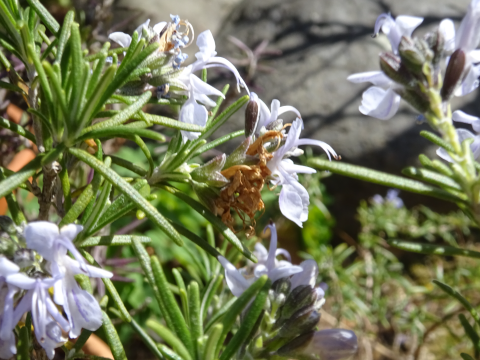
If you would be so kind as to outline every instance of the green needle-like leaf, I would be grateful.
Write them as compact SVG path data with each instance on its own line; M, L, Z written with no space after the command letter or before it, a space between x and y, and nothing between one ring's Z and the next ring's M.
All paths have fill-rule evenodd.
M223 331L223 325L221 324L216 324L212 329L206 343L204 355L202 359L203 360L215 360L215 348Z
M133 235L110 235L106 236L101 236L91 237L75 245L81 248L96 246L117 246L132 245L132 241ZM135 236L142 244L151 244L151 238L144 236Z
M239 99L222 112L218 117L211 122L204 133L200 136L198 140L205 139L211 135L221 126L234 114L244 105L249 101L249 96L245 95Z
M24 326L20 329L19 334L19 336L17 346L18 352L16 355L16 359L19 360L30 360L30 350L31 346L29 336L29 329L25 326Z
M167 328L158 322L152 319L146 321L146 326L152 330L167 344L175 350L183 359L188 360L192 360L192 357L185 346L176 335Z
M90 202L94 195L93 187L92 184L89 184L78 198L64 217L59 224L60 227L74 222L86 208Z
M40 2L39 0L27 0L27 2L30 6L30 7L34 9L37 14L42 21L46 28L51 32L56 35L60 29L60 26L53 16L50 13Z
M262 313L271 285L271 281L268 279L260 290L258 294L250 307L248 312L242 320L240 327L228 344L222 353L219 359L222 360L228 360L232 358L232 357L241 346L250 334L256 323L258 318Z
M104 311L102 311L103 325L102 325L104 330L106 339L109 346L111 350L115 360L127 360L126 354L121 341L116 330L109 317Z
M16 173L7 177L5 180L0 181L0 198L4 197L11 192L22 185L29 178L35 174L38 169L42 166L42 156L38 156L31 161Z
M8 209L10 212L12 219L17 226L19 226L23 224L26 224L27 221L17 202L16 198L13 192L11 192L5 196L6 202L7 200ZM0 169L0 181L2 181L6 179L5 172L1 167Z
M223 326L223 331L220 337L216 347L216 358L217 358L224 341L228 333L234 325L237 318L241 313L247 306L257 293L262 289L268 284L270 284L270 281L266 275L264 275L259 278L240 296L236 300L225 315L222 322ZM270 285L267 286L270 288Z
M61 29L60 30L60 34L58 40L57 52L56 57L56 62L60 63L68 40L70 36L71 28L71 26L74 20L75 14L74 10L70 10L65 16L63 25Z
M171 290L159 261L156 256L151 256L151 263L154 276L160 295L171 320L173 327L173 329L178 337L189 351L190 355L194 356L194 349L191 335L184 318Z
M203 334L203 320L200 311L200 292L199 287L197 282L193 281L188 285L188 306L189 312L190 328L192 336L192 339L199 339ZM195 345L195 357L199 359L199 349Z
M221 137L202 146L198 149L195 152L192 156L193 157L197 156L218 146L230 140L244 135L244 130L240 130L235 132L234 132Z
M467 311L469 311L472 316L477 324L480 325L480 317L476 309L471 305L469 301L464 298L460 293L448 285L441 282L437 280L433 280L433 283L437 285L442 290L446 293L460 302L464 307Z
M181 234L204 250L211 255L216 258L220 255L221 255L217 250L206 241L202 238L189 230L182 225L175 222L169 219L168 219L171 223L174 228Z
M100 173L120 191L140 208L148 217L151 220L163 230L176 244L182 246L183 242L180 235L162 215L158 212L156 208L152 205L144 198L128 183L114 171L110 168L106 167L103 163L87 152L76 148L70 148L68 151L73 155Z
M414 167L409 167L402 170L402 174L424 181L429 182L435 185L461 191L462 189L460 185L451 178L433 171L425 169L418 169Z
M459 320L465 331L465 333L471 340L475 349L476 353L479 353L480 349L480 338L476 331L475 331L474 327L472 327L466 318L464 314L459 314Z
M163 356L168 360L187 360L183 358L166 346L162 344L159 344L157 345Z
M430 196L453 202L463 202L467 199L464 197L460 198L441 189L430 186L417 181L405 178L358 166L340 162L336 162L316 158L308 160L308 165L321 170L326 170L338 174L390 187L394 187L403 190Z

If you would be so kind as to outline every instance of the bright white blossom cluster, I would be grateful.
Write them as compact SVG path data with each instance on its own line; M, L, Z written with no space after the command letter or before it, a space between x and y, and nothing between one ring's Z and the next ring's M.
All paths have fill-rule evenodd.
M102 324L102 313L99 305L95 298L88 292L80 288L74 276L80 274L96 278L109 278L113 276L111 272L89 265L75 247L73 241L83 227L78 225L70 224L59 229L54 223L39 221L27 225L24 234L27 249L33 250L37 253L35 266L22 269L16 264L5 257L0 255L0 307L2 311L0 318L0 359L10 359L16 352L14 329L26 312L31 312L34 331L38 342L44 349L50 360L54 357L56 348L62 345L68 339L64 337L63 332L68 333L70 338L76 338L81 334L81 328L96 331ZM67 318L59 311L57 305L62 306ZM49 288L53 288L53 301L49 293ZM67 255L67 250L71 253L74 259ZM44 261L40 265L38 262L42 257Z

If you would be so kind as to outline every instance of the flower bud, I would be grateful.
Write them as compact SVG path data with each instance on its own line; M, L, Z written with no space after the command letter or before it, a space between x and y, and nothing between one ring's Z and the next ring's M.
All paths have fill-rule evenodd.
M249 137L254 135L258 123L260 112L259 110L258 97L253 91L250 95L250 99L246 106L245 115L245 137Z
M465 53L462 49L457 49L451 56L445 73L443 85L441 91L442 100L447 101L451 98L457 86L462 80L465 73L466 57Z
M327 329L305 334L296 338L289 343L278 350L278 355L296 357L307 359L336 360L347 360L352 358L356 353L358 349L357 337L353 331L341 329Z
M421 113L425 113L430 108L430 104L429 100L422 92L417 89L396 89L396 92L406 101Z
M311 330L316 327L320 319L320 314L316 311L315 311L313 306L306 306L295 313L285 322L278 332L278 336L285 338L294 337L302 334Z
M222 154L214 158L202 166L199 167L192 171L191 174L192 179L198 182L204 183L211 186L218 187L222 187L228 183L228 181L220 172L224 165L226 161L226 155Z
M276 131L280 131L283 127L283 120L281 119L277 119L267 124L265 127L267 131L272 131L270 130Z
M445 45L445 40L444 36L441 31L440 32L438 27L437 30L431 33L427 34L425 40L433 53L433 57L431 61L433 66L436 67L438 66L442 58L443 58Z
M245 154L252 143L252 137L247 137L227 158L225 163L223 169L226 169L232 166L237 165L253 165L258 163L258 159L252 156Z
M317 298L317 293L311 286L307 285L301 285L293 289L286 299L285 304L282 308L281 317L282 320L288 319L296 312L303 307L308 306L314 305Z
M388 52L380 53L380 67L383 72L390 78L394 81L398 83L412 88L415 84L415 79L409 71L403 66L400 58L392 53Z
M407 67L406 68L412 71L416 74L421 74L422 67L426 60L424 53L419 49L417 47L414 41L410 38L403 36L400 42L398 50L403 64Z
M0 228L8 234L10 235L11 234L15 235L17 232L16 226L11 218L7 216L0 216Z
M272 285L271 289L277 294L282 294L286 296L290 292L291 284L290 279L289 277L285 277L275 281Z

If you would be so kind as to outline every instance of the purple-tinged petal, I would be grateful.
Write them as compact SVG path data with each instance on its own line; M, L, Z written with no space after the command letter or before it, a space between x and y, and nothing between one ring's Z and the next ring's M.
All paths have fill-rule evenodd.
M285 217L294 222L300 227L303 227L302 223L308 219L308 215L309 195L305 188L293 178L289 183L283 183L279 198L279 206L282 213Z
M465 129L456 129L457 135L460 143L461 143L465 140L471 138L476 138L475 134L474 134L469 131ZM453 160L448 153L444 148L440 148L436 150L436 154L441 158L449 162L454 162Z
M17 265L9 260L4 256L0 256L0 277L18 273L20 269Z
M39 221L30 223L26 226L24 234L26 241L27 247L38 252L42 256L49 261L53 261L55 256L55 252L53 248L55 240L59 237L59 231L58 226L50 222L44 221Z
M448 53L452 53L455 49L455 29L453 21L450 19L445 19L440 22L439 27L439 31L442 35L444 39L444 50Z
M388 120L394 116L398 110L401 97L391 89L385 90L378 87L371 87L363 93L362 104L359 108L359 110L362 114L374 117L383 120Z
M17 353L16 348L16 343L14 334L12 329L5 338L0 338L0 359L9 359L15 355Z
M132 40L131 36L125 33L121 32L114 32L109 35L108 38L113 41L120 45L120 46L125 48L130 46L130 44Z
M225 279L229 288L234 296L238 297L250 286L254 279L252 277L251 281L245 279L235 267L234 265L229 262L226 258L222 256L218 256L219 261L225 270Z
M37 282L36 279L31 278L26 275L22 273L18 273L16 274L12 274L7 277L7 281L8 283L17 287L21 289L28 290L33 289L36 285Z
M83 230L83 226L74 224L70 224L63 226L60 230L60 234L65 237L69 240L73 242L73 241L79 233Z
M460 110L456 110L458 111L454 111L452 115L452 119L453 121L471 124L473 129L478 133L480 133L480 118L475 116L470 115Z
M478 46L480 39L480 2L473 0L470 4L466 14L463 19L458 29L456 37L456 48L461 49L465 51L469 51L474 50Z
M311 356L325 360L344 360L349 359L356 353L358 348L357 337L353 331L341 329L326 329L324 330L316 331L310 341L298 351L298 355L302 355L309 358Z
M205 126L208 117L208 113L205 107L197 103L195 99L191 96L184 104L181 109L179 118L181 122L203 126ZM201 134L198 132L191 132L182 130L182 136L186 139L193 140L197 138Z
M300 273L303 269L299 266L291 265L293 266L278 267L268 272L268 276L272 283L279 279L293 275Z

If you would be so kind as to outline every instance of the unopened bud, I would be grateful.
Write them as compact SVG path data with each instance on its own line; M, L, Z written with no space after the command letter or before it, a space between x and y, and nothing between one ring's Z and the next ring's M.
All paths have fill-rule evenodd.
M425 56L422 51L415 46L415 42L410 38L403 36L400 42L398 50L403 63L407 68L415 73L421 73L422 67L426 60Z
M314 333L307 333L293 340L289 343L278 350L279 355L310 359L310 358L326 360L344 360L351 359L357 353L358 347L357 337L353 331L341 329L327 329L318 331Z
M279 337L289 338L290 337L295 337L304 333L310 331L314 329L318 323L320 319L320 314L316 311L315 311L313 306L308 306L299 310L288 319L280 329L278 333Z
M260 114L259 104L258 101L258 97L255 93L251 92L249 101L247 104L245 112L245 137L249 137L254 135L258 122Z
M291 317L295 312L304 307L313 305L317 299L317 293L311 286L307 285L300 285L293 289L288 296L282 309L281 315L281 319L287 319Z
M17 232L16 226L11 218L7 216L0 216L0 228L4 231L9 234L16 234Z
M401 84L409 87L413 87L415 83L415 79L409 71L403 65L400 58L392 53L388 52L380 53L380 66L382 71L390 78L394 81Z
M204 183L200 183L192 180L191 183L192 187L200 201L207 207L216 215L217 213L217 209L215 204L215 200L219 197L220 193L217 189L210 186Z
M427 34L425 40L433 53L433 57L431 61L433 66L436 67L439 65L440 61L443 57L445 45L445 38L441 31L437 27L437 30L431 33Z
M226 155L222 154L214 158L202 166L197 168L191 172L191 176L195 181L207 184L208 185L216 187L222 187L228 183L228 181L220 172L224 166L226 159Z
M258 163L258 159L252 156L245 154L252 143L252 137L247 137L227 158L225 163L223 169L226 169L232 166L237 165L253 165Z
M430 106L430 102L428 98L422 92L417 89L397 89L396 92L406 101L421 113L424 113L429 110Z
M275 281L272 285L271 289L277 294L282 294L286 296L290 291L291 286L291 282L289 277L285 277Z
M266 130L271 131L271 130L276 131L280 131L283 127L283 121L282 119L278 119L269 123L265 126Z
M444 82L441 91L442 100L447 101L450 99L459 83L462 81L463 77L466 72L465 70L466 60L465 52L461 49L457 49L451 56L445 73Z

